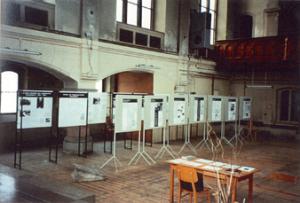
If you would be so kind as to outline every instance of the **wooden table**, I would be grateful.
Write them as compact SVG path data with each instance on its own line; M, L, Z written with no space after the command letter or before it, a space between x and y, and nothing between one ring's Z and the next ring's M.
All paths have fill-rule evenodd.
M178 165L182 165L188 167L195 168L198 172L203 174L203 176L217 178L219 178L223 180L227 180L231 177L231 172L226 171L225 169L219 170L218 175L216 171L204 169L203 166L212 165L207 163L200 166L192 166L187 164L174 162L176 160L170 160L166 162L170 164L170 202L173 203L174 201L174 175L175 167ZM232 176L232 183L231 187L232 203L236 202L237 193L237 189L238 183L244 180L248 180L248 201L246 202L253 203L253 177L254 173L258 171L257 169L254 169L248 172L243 171L239 172L234 172ZM197 163L196 161L193 162ZM222 168L221 166L218 167Z

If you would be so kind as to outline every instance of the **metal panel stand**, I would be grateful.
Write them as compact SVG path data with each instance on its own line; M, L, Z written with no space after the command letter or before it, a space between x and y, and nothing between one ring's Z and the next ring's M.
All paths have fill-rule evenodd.
M156 155L155 158L155 159L159 159L162 158L166 151L173 159L175 159L177 155L178 158L178 154L170 147L169 142L170 129L169 128L168 137L166 137L166 128L162 128L163 132L163 145Z
M112 157L107 160L100 168L102 169L103 168L112 161L114 162L115 170L118 171L118 166L121 167L121 163L117 157L116 156L116 132L114 132L113 144L112 153Z
M16 113L16 127L14 149L14 168L18 168L17 167L21 170L22 166L22 153L23 135L22 123L23 117L23 107L22 103L20 106L21 106L20 113L19 111L19 92L17 92L17 96ZM18 131L18 114L19 112L20 114L20 134ZM23 97L21 94L21 99L22 101Z
M130 161L128 164L129 165L131 165L134 161L134 164L137 164L141 157L145 160L145 162L149 165L156 163L145 150L145 130L143 127L143 134L142 132L143 136L142 147L141 146L141 134L139 130L138 141L138 150L136 154L134 156Z
M207 130L207 126L204 122L203 127L203 137L201 141L195 146L195 149L199 149L198 148L202 149L203 146L206 146L210 151L210 148L208 144L208 135Z
M220 141L223 141L227 144L232 147L234 147L234 146L225 136L225 123L223 120L221 123L221 134ZM221 144L220 142L217 147Z
M184 149L186 147L190 148L191 151L196 155L197 155L197 152L193 145L191 144L190 139L190 124L187 124L187 132L185 134L185 140L183 145L179 151L178 153L180 154Z

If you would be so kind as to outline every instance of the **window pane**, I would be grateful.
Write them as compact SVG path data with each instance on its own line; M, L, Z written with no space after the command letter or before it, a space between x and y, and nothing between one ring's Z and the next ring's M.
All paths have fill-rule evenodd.
M215 15L216 15L215 12L210 11L209 13L211 14L211 28L214 29L215 29L215 22L216 24Z
M16 111L16 92L3 92L1 95L1 113L15 113Z
M201 0L201 6L203 7L207 7L208 6L207 2L208 4L207 0Z
M212 10L216 10L216 1L214 0L210 0L210 4L209 8Z
M121 0L117 0L116 15L117 21L122 22L123 21L122 17L123 13L123 1Z
M201 13L206 12L207 12L207 8L205 7L201 7Z
M142 0L142 6L145 7L152 8L152 0Z
M1 73L1 91L17 91L18 89L18 74L14 72L10 71L6 71Z
M210 30L210 44L213 45L214 45L215 41L215 31L214 30Z
M280 97L280 120L284 121L288 121L288 117L289 103L289 92L287 89L286 91L282 91Z
M151 10L146 8L142 8L142 27L145 28L146 28L150 29L151 25Z
M25 6L25 22L42 26L48 26L48 13L47 11L38 9Z
M18 89L18 74L14 72L8 71L6 71L1 73L1 113L11 113L16 112L16 92Z
M291 106L291 121L300 121L300 91L292 91Z
M136 27L137 23L137 5L129 3L128 2L127 18L127 23L133 25L135 25Z
M135 4L139 3L138 2L138 0L129 0L127 1Z

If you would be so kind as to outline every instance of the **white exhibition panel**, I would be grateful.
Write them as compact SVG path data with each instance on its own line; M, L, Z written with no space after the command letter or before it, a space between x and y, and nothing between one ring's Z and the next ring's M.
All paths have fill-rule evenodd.
M206 117L207 101L207 97L202 95L190 95L189 108L189 123L202 123L206 122Z
M97 92L89 92L88 95L88 124L94 124L105 123L107 114L108 102L109 95L107 93Z
M240 120L249 120L251 116L252 100L252 98L250 97L240 97Z
M208 121L211 122L219 122L223 121L223 97L219 96L208 96Z
M166 113L166 107L167 109L166 103L167 97L165 96L145 96L144 99L144 128L147 129L161 128L165 127L166 123L166 118L167 120Z
M45 91L27 90L23 90L18 93L19 94L18 98L17 125L17 129L40 128L52 127L52 120L53 98L53 91Z
M237 114L238 110L238 98L234 97L224 97L224 109L225 121L236 121L238 118Z
M187 124L188 118L188 95L173 95L169 97L169 110L168 114L169 120L169 125L183 125Z
M68 127L81 126L85 126L87 122L87 103L88 93L86 92L76 92L63 91L59 92L59 98L58 127Z
M126 132L139 131L141 127L141 112L142 96L130 95L116 95L115 106L115 132Z

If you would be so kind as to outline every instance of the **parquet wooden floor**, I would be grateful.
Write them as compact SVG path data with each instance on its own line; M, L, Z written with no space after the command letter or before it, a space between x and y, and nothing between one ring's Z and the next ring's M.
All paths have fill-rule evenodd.
M59 152L59 161L57 165L48 162L48 153L47 149L25 151L23 155L23 170L31 172L39 176L44 176L49 177L50 182L52 178L67 183L69 183L88 190L92 192L96 195L96 201L100 203L163 203L168 202L169 182L169 166L163 161L172 157L166 156L156 164L149 166L141 159L136 166L128 166L128 162L136 152L136 143L134 143L133 150L127 150L123 149L123 142L119 142L117 149L117 155L123 166L116 173L112 164L101 170L107 179L103 181L78 183L74 183L70 175L74 169L73 163L81 164L92 167L99 168L111 155L103 153L102 143L95 143L94 149L94 153L86 158L69 155ZM232 149L226 146L223 159L219 153L216 159L222 161L231 162L235 164L252 166L261 170L254 176L254 203L274 203L278 202L283 203L300 202L300 184L299 180L300 174L300 143L298 142L278 142L260 143L246 143L237 157L232 156ZM243 198L247 196L247 182L243 182L239 184L238 193L238 199L241 203ZM10 166L13 164L13 154L9 153L0 155L0 163ZM198 157L211 159L212 155L208 149L198 149ZM153 147L146 147L149 154L154 157L160 148L161 144L154 144ZM176 142L171 145L177 153L182 146L182 142ZM205 180L205 182L215 188L216 181L212 179ZM191 151L185 149L181 155L192 155ZM193 140L194 145L200 140ZM183 202L188 202L187 196Z

